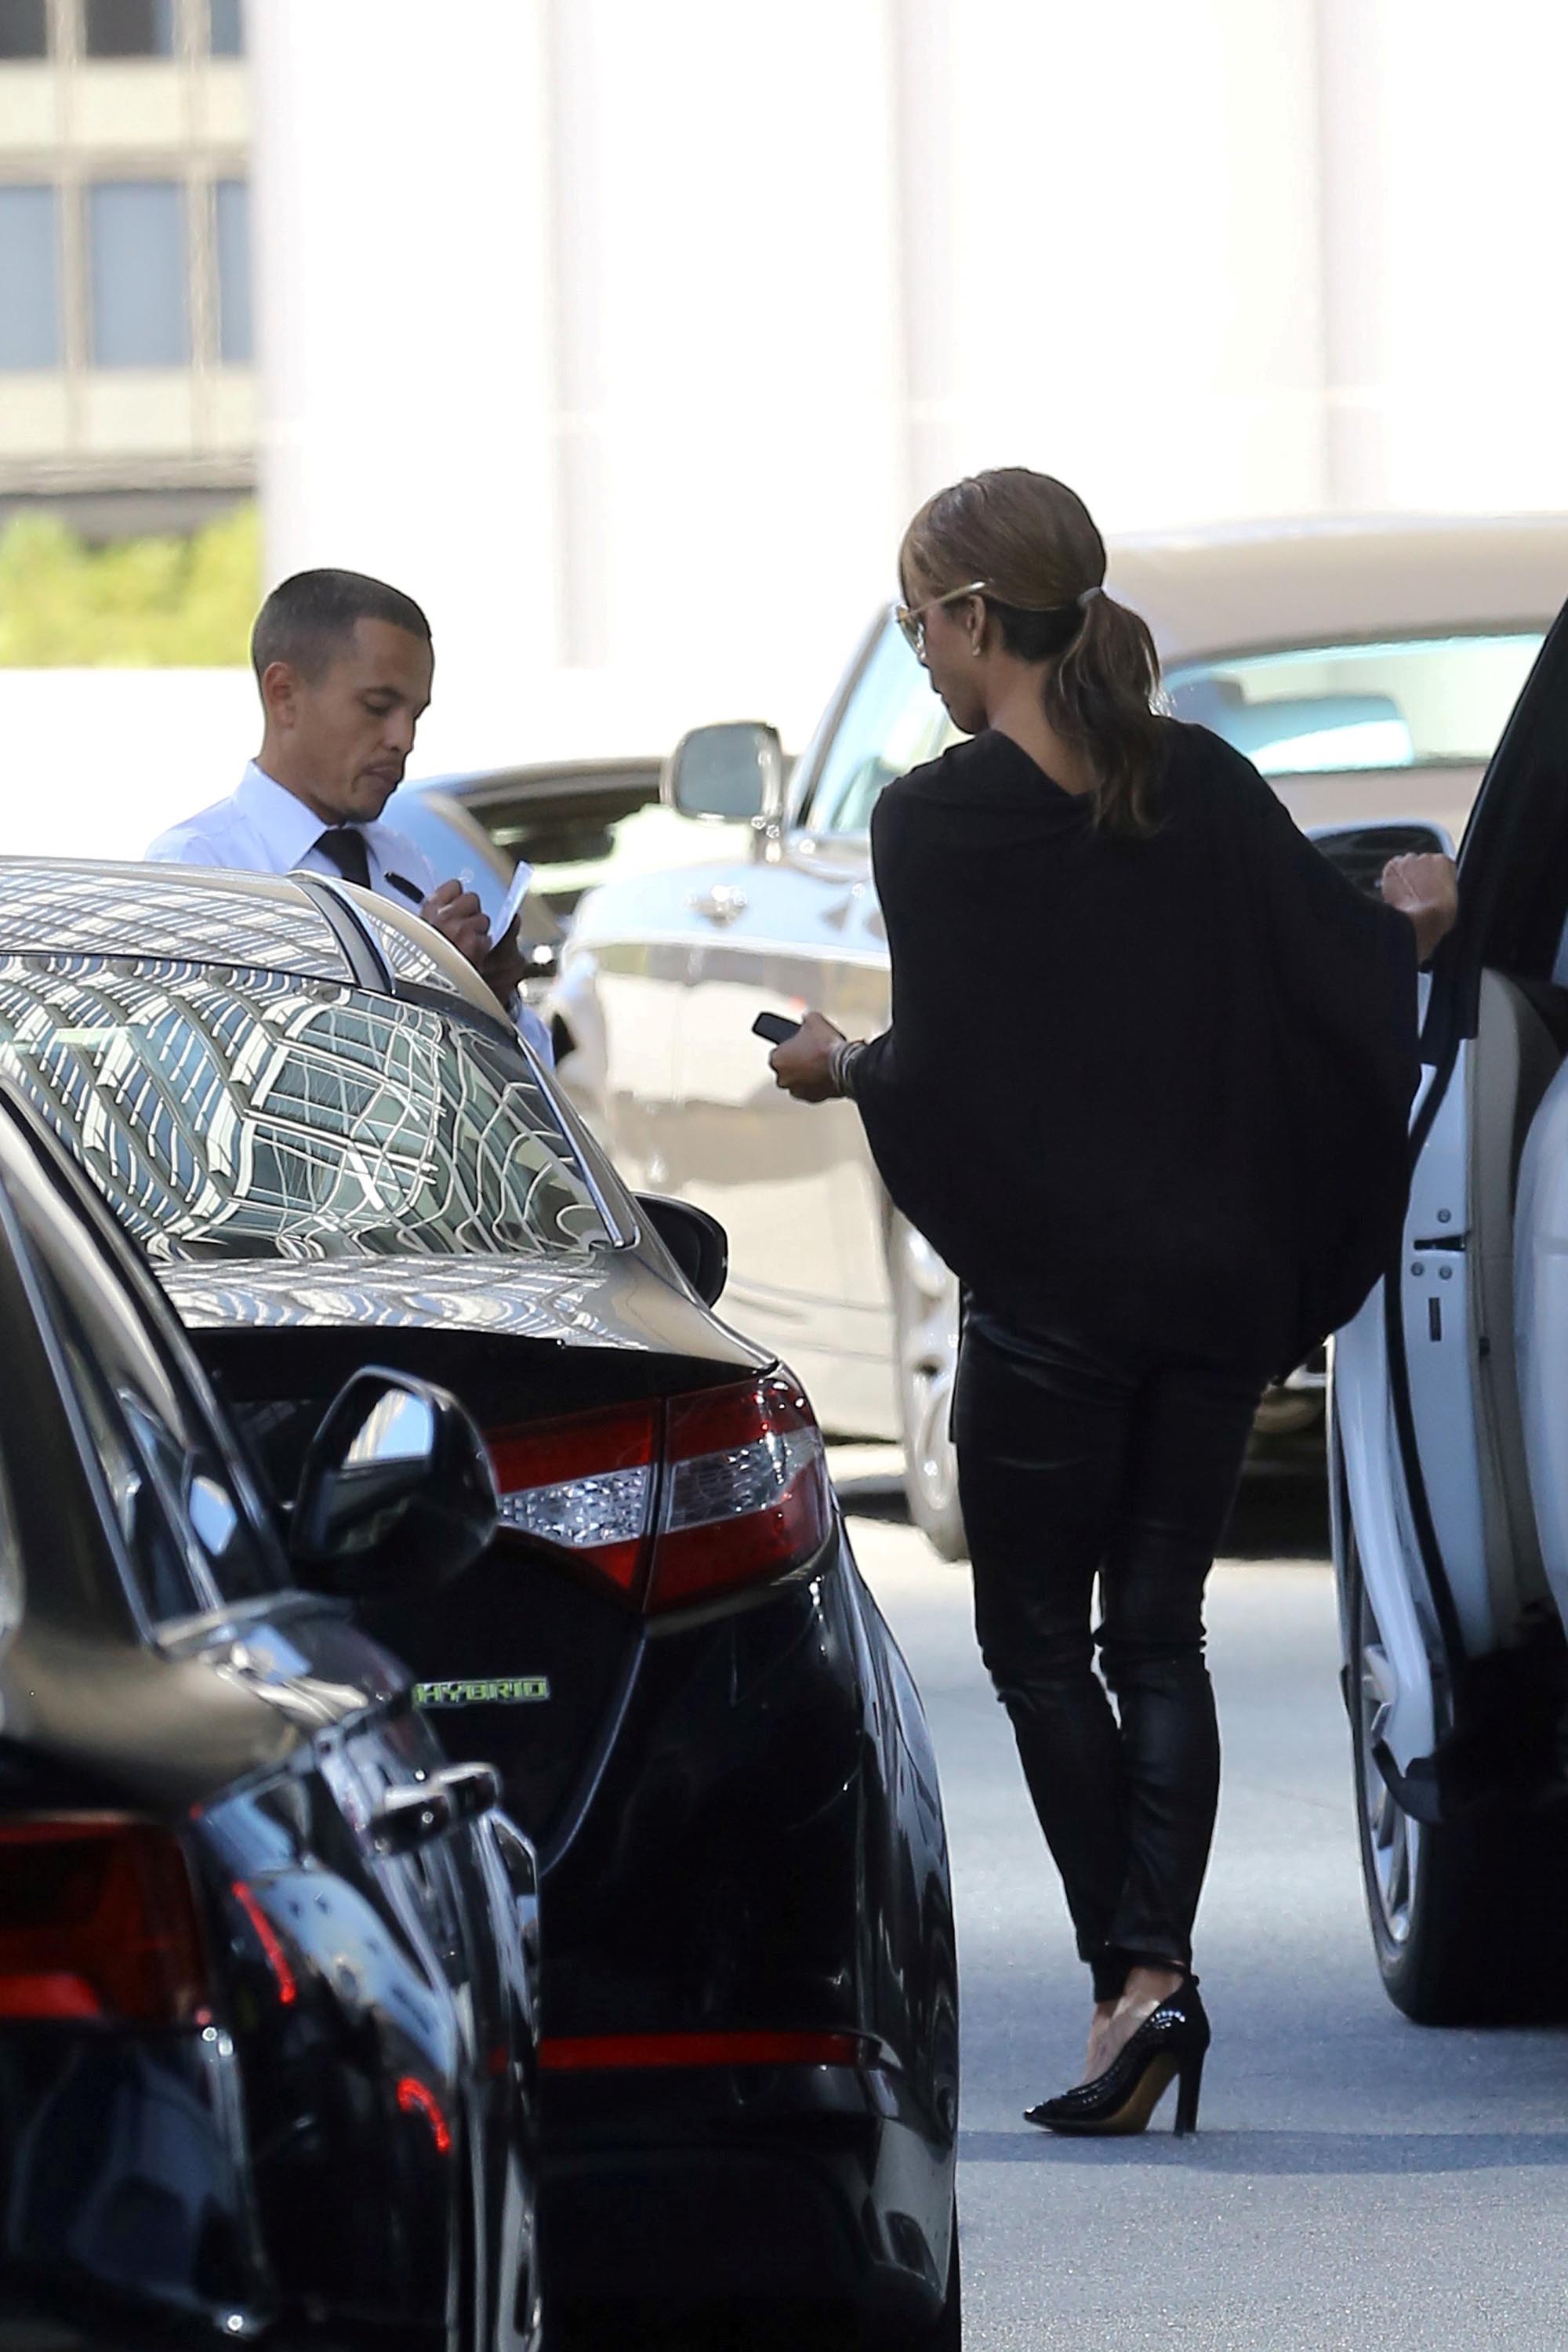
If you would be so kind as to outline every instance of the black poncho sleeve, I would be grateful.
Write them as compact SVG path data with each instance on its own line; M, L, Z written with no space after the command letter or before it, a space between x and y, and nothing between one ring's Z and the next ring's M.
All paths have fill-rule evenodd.
M1288 1189L1300 1275L1300 1321L1281 1374L1356 1313L1397 1250L1409 1188L1408 1119L1419 1076L1415 933L1408 917L1355 889L1302 833L1277 797L1245 761L1236 761L1241 784L1236 840L1258 932L1258 962L1269 997L1269 1029L1279 1058L1279 1150L1292 1179Z

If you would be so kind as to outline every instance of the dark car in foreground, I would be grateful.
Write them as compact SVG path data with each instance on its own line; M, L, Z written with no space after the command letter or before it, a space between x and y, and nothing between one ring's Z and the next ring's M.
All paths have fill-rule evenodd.
M917 1692L850 1553L809 1403L788 1371L709 1311L724 1278L722 1234L697 1210L631 1197L462 961L415 919L333 880L15 862L0 866L0 1062L70 1145L138 1239L282 1495L292 1491L326 1400L367 1361L440 1382L485 1430L502 1498L495 1541L436 1598L366 1601L361 1617L414 1664L424 1702L456 1751L495 1760L509 1810L539 1848L542 1937L543 2268L551 2301L809 2303L851 2315L872 2341L950 2347L959 2340L954 2179L958 2011L948 1869L934 1759Z
M31 1111L0 1088L0 2341L64 2351L258 2341L280 2347L393 2344L418 2352L531 2352L541 2339L536 2240L536 1871L528 1843L497 1811L489 1768L448 1764L395 1661L352 1622L343 1595L389 1589L426 1595L485 1542L495 1496L479 1433L449 1396L394 1375L358 1372L315 1433L290 1523L290 1560L247 1457L176 1321L111 1218Z

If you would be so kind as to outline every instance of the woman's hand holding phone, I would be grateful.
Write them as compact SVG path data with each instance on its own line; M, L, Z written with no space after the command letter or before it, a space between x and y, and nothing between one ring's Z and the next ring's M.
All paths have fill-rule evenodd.
M837 1097L840 1090L834 1079L831 1059L833 1046L843 1042L843 1034L816 1011L807 1012L793 1035L775 1045L768 1059L778 1087L798 1100L815 1103Z

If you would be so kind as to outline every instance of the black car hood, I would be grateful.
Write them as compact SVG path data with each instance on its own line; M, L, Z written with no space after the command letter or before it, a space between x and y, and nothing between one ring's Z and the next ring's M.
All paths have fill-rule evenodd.
M450 1258L417 1255L319 1261L237 1258L201 1265L185 1261L160 1263L154 1271L181 1320L193 1331L240 1328L440 1328L590 1347L631 1349L760 1368L771 1360L628 1247L572 1260L489 1256Z

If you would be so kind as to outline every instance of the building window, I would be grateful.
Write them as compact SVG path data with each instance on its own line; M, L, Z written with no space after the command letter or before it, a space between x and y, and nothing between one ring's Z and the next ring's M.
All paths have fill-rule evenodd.
M216 184L216 236L220 359L229 364L248 364L254 357L251 288L251 268L247 183L238 180L224 180Z
M214 57L236 58L245 53L241 0L209 0L210 51Z
M174 52L174 0L85 0L85 47L89 58L173 58Z
M174 366L187 363L190 357L185 219L183 190L174 183L102 183L90 188L89 213L92 360L100 367Z
M48 51L47 0L0 0L0 59L7 60L45 58Z
M58 204L55 189L42 185L0 185L0 370L49 369L61 363Z

